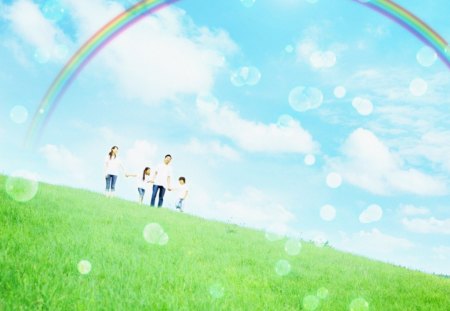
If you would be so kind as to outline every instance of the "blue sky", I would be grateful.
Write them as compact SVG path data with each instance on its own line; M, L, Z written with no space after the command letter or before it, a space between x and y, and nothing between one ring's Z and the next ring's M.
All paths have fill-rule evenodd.
M239 0L219 1L183 0L130 28L99 53L74 82L56 109L36 147L31 150L22 147L28 124L47 88L68 59L91 35L134 1L77 0L44 1L19 0L0 2L0 144L0 171L9 174L25 170L36 175L39 180L102 192L104 184L102 168L104 157L112 145L117 145L128 172L140 172L145 165L156 166L167 152L172 154L174 174L186 176L191 194L186 203L187 213L263 229L276 230L307 239L326 239L337 248L424 271L450 274L450 207L449 203L450 139L448 86L450 82L449 69L416 38L392 21L350 0L258 0L249 6ZM445 1L415 1L397 1L426 22L447 40L450 36L447 17L450 13ZM132 200L137 197L134 180L119 176L117 195ZM172 206L176 196L169 192L165 201Z

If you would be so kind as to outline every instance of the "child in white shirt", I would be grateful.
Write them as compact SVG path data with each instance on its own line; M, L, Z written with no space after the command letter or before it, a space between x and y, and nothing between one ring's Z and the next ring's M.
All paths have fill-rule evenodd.
M185 177L179 177L179 182L180 186L178 188L177 186L178 198L178 202L176 205L176 209L182 212L182 205L188 194L188 188L186 184L186 180Z
M150 177L151 171L150 167L145 167L143 171L142 175L131 174L125 175L128 177L137 177L137 183L139 198L139 204L142 204L144 197L146 188L147 188L149 183L151 182Z

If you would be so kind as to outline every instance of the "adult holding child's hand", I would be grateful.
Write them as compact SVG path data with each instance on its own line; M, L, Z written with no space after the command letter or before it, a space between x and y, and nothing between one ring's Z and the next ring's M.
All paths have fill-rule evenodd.
M151 202L151 206L155 206L155 202L158 191L159 191L158 207L162 207L164 195L166 190L171 191L171 184L172 168L170 164L172 159L172 155L168 154L164 158L163 163L159 164L155 169L153 178L150 182L154 182L152 195Z

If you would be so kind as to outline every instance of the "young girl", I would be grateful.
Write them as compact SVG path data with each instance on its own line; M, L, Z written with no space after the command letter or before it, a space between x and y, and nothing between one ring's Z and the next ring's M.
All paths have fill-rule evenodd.
M146 188L147 188L149 183L151 182L150 179L151 170L150 167L146 167L143 171L142 175L128 174L127 177L139 177L137 178L137 182L139 197L139 204L142 204L144 197Z
M104 171L106 183L105 194L108 197L113 197L115 190L115 186L119 170L125 171L121 161L117 156L119 147L113 146L108 154L105 159L104 167Z

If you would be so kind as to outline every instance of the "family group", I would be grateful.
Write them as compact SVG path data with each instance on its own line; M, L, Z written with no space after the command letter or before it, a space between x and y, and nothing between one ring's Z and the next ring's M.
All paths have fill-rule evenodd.
M186 198L188 194L188 189L186 183L186 178L181 175L178 179L179 185L172 187L172 169L171 162L173 157L169 154L165 155L163 162L156 166L152 173L151 167L145 167L142 172L142 174L133 174L125 173L125 169L118 155L119 148L117 146L113 146L105 159L104 166L104 171L106 183L105 194L108 197L114 197L116 183L120 170L124 173L126 177L135 177L137 180L137 188L139 196L139 203L142 204L146 190L151 183L152 185L152 192L150 205L154 208L157 195L159 192L158 201L158 207L162 206L166 191L176 191L178 196L176 207L176 210L183 211L183 202Z

